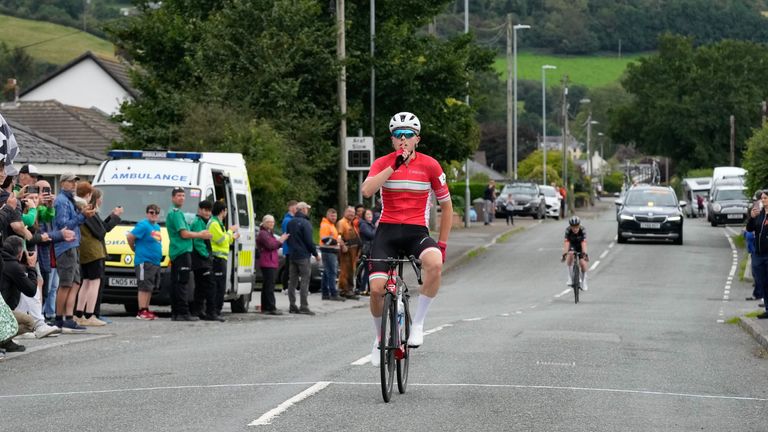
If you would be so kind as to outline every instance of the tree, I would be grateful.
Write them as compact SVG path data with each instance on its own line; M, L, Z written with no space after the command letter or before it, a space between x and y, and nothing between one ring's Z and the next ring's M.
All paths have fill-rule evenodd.
M336 106L336 83L339 67L335 51L335 13L314 0L277 0L270 2L251 2L240 0L167 0L157 9L141 6L141 15L111 24L107 29L118 46L141 67L133 80L142 95L136 101L124 104L116 120L123 121L126 140L121 146L175 148L204 145L188 136L190 125L210 125L213 135L228 130L232 141L222 141L220 148L243 149L243 143L267 148L279 142L291 161L271 176L281 195L335 203L338 150L337 136L340 115ZM472 153L479 143L479 129L474 119L475 108L462 103L467 90L474 95L477 87L465 85L477 74L489 72L494 53L474 46L470 35L442 41L416 31L447 4L445 0L402 0L377 11L377 58L368 56L368 8L350 4L347 13L348 131L369 126L370 66L375 64L377 72L376 140L378 156L390 151L388 124L393 113L406 110L417 113L423 124L421 149L440 160L462 160ZM259 140L252 136L253 131L266 131L270 140ZM261 199L272 203L271 192L255 190ZM221 118L221 111L238 114L232 122ZM244 135L232 134L236 128L245 128ZM257 155L271 155L270 151L253 151ZM209 110L211 122L201 113Z
M695 167L727 164L729 149L729 115L736 116L737 161L741 160L742 145L750 134L750 129L758 124L760 117L759 104L768 92L768 47L750 42L730 41L694 48L692 39L667 35L661 38L659 53L629 66L623 85L633 98L631 102L617 110L611 121L610 135L615 141L633 142L645 153L672 157L682 171Z
M743 166L747 171L746 183L750 197L756 191L768 187L768 127L765 126L756 130L754 134L747 142L747 148L745 155Z

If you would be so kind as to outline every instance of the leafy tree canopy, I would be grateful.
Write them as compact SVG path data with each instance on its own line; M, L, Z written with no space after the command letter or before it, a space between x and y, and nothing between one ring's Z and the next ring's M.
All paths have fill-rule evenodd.
M627 75L622 84L633 98L632 102L618 109L612 119L610 134L616 141L633 142L645 153L669 156L677 163L682 171L694 167L724 165L729 163L730 133L729 116L735 115L737 164L741 159L743 144L752 133L752 128L760 124L760 103L768 94L768 47L760 44L729 40L696 48L690 38L668 35L661 38L659 53L629 66Z
M336 18L328 3L311 0L277 0L270 2L251 2L243 0L167 0L156 10L144 4L139 16L113 23L107 30L119 47L141 67L133 80L142 95L136 102L124 104L118 119L124 122L125 148L208 148L246 153L257 203L269 203L265 210L275 211L274 204L289 198L335 203L335 181L337 169L339 112L337 106ZM468 156L479 144L479 129L474 119L475 107L464 104L464 94L478 91L472 84L474 74L489 73L494 54L473 45L470 35L443 41L416 31L446 4L445 0L377 2L376 55L369 56L369 8L347 3L347 57L348 133L370 128L370 69L376 66L376 131L377 156L391 151L388 127L390 116L399 111L413 111L423 123L421 150L440 160L461 160ZM280 147L285 158L273 152ZM269 176L254 172L265 169Z

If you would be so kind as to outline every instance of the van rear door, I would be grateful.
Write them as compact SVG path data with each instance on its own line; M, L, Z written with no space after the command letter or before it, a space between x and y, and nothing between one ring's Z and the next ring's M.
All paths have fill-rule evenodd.
M253 218L253 207L249 184L247 177L247 172L244 170L238 173L232 173L231 181L234 198L231 202L234 207L231 213L230 224L237 224L240 237L235 242L234 249L236 256L236 275L235 279L238 294L249 294L252 290L255 264L254 253L256 245L255 226Z

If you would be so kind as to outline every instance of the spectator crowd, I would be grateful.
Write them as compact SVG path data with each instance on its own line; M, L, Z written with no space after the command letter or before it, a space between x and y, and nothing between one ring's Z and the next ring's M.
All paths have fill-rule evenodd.
M0 356L1 360L7 352L24 351L23 339L55 337L62 333L80 333L112 322L100 313L101 294L105 279L106 235L121 222L123 207L102 210L103 191L72 173L60 174L57 193L34 165L27 164L12 176L0 171ZM370 251L378 212L361 206L344 208L341 219L335 209L328 209L320 225L320 242L315 244L310 214L311 206L305 202L290 201L282 223L282 235L275 235L276 219L271 215L263 216L257 241L257 260L263 276L260 310L263 314L282 315L273 296L280 262L278 250L282 248L287 267L287 291L290 303L288 313L312 315L308 301L312 257L323 262L322 299L330 301L355 300L368 293L366 274L356 278L355 273L360 256ZM187 195L181 187L172 190L165 223L168 232L171 285L171 319L175 321L225 321L222 312L230 247L238 236L238 225L227 226L227 205L222 201L201 200L194 220L189 224L181 209ZM162 211L160 204L150 204L145 209L146 217L136 223L126 235L127 244L134 253L133 263L137 281L138 320L154 320L158 317L150 308L153 293L160 289L163 256L161 230L158 219ZM194 280L194 292L188 292L190 279Z

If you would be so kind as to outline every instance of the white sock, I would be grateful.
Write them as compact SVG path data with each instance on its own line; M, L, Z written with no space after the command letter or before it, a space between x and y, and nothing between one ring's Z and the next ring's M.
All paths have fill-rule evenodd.
M582 282L586 281L587 277L587 273L585 272L583 273L582 274Z
M413 322L414 325L418 325L423 326L427 313L429 307L434 298L429 297L425 295L419 295L418 300L418 306Z
M380 337L381 326L382 318L380 317L375 317L374 315L373 320L375 334L375 338L378 340Z

